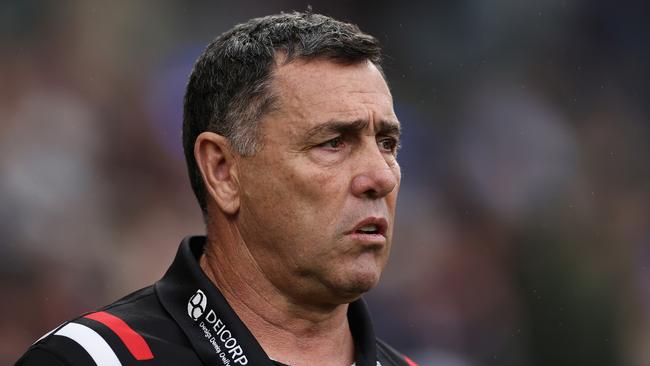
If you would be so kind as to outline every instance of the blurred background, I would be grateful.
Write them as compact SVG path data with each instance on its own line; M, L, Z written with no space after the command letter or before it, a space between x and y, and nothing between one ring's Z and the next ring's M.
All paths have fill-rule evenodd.
M393 256L379 287L367 296L378 335L424 366L595 365L650 365L650 172L648 168L649 140L650 4L601 0L481 1L237 1L22 1L0 2L0 364L12 364L35 339L68 318L110 302L162 277L184 235L203 233L201 218L186 176L180 141L182 94L194 60L211 39L241 21L279 11L306 10L309 3L315 11L355 23L381 40L387 56L385 68L405 134L399 158L404 171Z

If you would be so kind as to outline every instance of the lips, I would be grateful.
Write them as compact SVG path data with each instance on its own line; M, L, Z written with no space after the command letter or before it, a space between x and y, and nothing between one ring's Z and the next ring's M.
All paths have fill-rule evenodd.
M385 237L388 225L388 221L384 218L378 217L369 217L357 223L354 228L346 234L365 235L380 236Z

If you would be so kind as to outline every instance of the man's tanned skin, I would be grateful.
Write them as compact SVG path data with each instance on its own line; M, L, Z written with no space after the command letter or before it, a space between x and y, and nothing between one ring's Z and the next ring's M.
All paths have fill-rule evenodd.
M381 66L382 53L379 41L353 25L319 14L292 12L254 18L233 27L210 42L197 60L187 82L183 113L183 146L190 182L206 224L206 235L185 236L169 268L160 280L98 310L72 319L34 343L16 366L55 365L68 366L109 365L194 366L211 365L234 366L415 366L414 362L377 337L363 295L377 285L390 253L401 173L397 158L401 129Z
M196 140L194 154L203 177L208 195L207 235L209 244L200 261L202 268L219 289L271 358L289 365L351 365L354 361L354 346L347 317L348 304L376 285L389 255L400 175L396 152L399 141L399 123L393 109L392 97L381 73L373 63L366 61L348 64L325 59L277 62L271 77L271 92L277 95L276 107L262 117L259 125L261 150L251 156L242 156L235 151L224 137L212 132L203 132ZM358 229L368 222L378 231L365 233Z

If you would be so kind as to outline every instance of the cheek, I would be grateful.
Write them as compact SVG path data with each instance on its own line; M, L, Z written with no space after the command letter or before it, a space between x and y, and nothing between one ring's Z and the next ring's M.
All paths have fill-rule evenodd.
M311 172L307 169L293 168L277 163L258 167L248 175L245 184L249 187L245 192L245 203L258 219L275 221L278 226L292 231L303 230L303 226L311 227L311 226L324 223L328 207L335 201L333 189L333 181L337 178L326 174L315 172Z
M401 181L401 167L395 157L392 159L394 159L389 165L394 174L397 180L398 186L399 188L399 184Z
M341 230L342 220L345 221L345 217L352 207L348 207L349 202L350 181L348 176L344 170L340 169L337 171L326 172L313 175L311 183L311 189L313 189L313 200L316 211L315 214L322 226L326 224L329 231L337 231Z
M340 169L319 167L312 164L312 163L301 160L292 164L284 167L282 177L284 183L288 189L288 193L294 195L299 200L306 204L318 205L325 209L337 200L341 193L345 192L346 185L343 179L345 175Z
M391 195L393 195L393 199L396 200L398 195L401 184L401 169L400 165L396 162L392 169L395 175L397 182L397 183Z
M391 172L394 177L396 183L392 191L388 194L387 199L390 205L390 202L396 200L400 187L401 181L401 169L399 165L395 162L394 164L389 164L389 168Z
M286 230L290 233L315 239L321 236L330 235L332 230L340 230L339 218L345 210L346 193L349 188L349 183L346 179L346 173L340 168L331 168L315 167L311 163L300 158L279 158L277 156L273 159L265 159L248 166L242 177L242 184L246 186L243 203L248 206L253 216L260 220L270 220L265 224L277 227L278 231Z
M345 226L341 221L345 214L346 194L347 185L344 179L345 174L325 171L310 171L306 169L293 174L291 180L287 184L291 184L287 199L293 201L287 204L291 208L292 231L304 241L307 251L324 255L335 248L341 232Z

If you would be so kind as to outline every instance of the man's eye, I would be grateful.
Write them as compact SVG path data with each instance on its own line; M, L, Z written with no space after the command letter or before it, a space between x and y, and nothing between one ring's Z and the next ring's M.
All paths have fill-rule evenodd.
M397 151L398 143L396 139L391 137L386 137L388 138L383 138L378 141L378 144L380 147L382 149L389 152L393 152Z
M319 146L327 148L336 149L341 148L344 142L342 136L337 137L329 140L319 145Z

